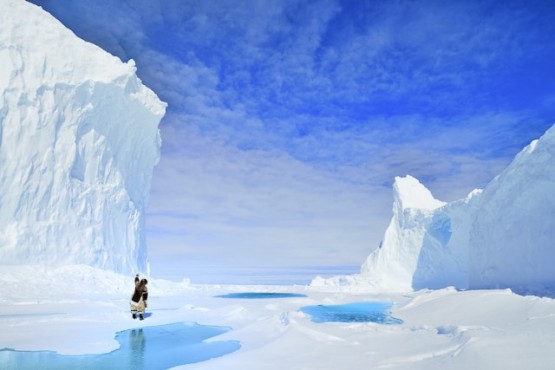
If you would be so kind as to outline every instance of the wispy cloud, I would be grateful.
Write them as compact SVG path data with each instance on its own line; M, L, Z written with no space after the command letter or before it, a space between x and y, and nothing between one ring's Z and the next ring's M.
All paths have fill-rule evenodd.
M378 244L390 216L391 186L394 176L411 174L421 179L442 201L462 197L475 187L483 186L504 167L519 149L538 136L555 120L555 110L550 108L555 72L549 63L555 56L555 24L551 20L555 10L550 1L517 2L481 1L284 1L251 0L239 1L128 1L112 0L59 2L37 0L80 35L124 59L136 59L140 78L170 104L161 126L163 142L162 159L155 171L148 217L149 241L153 258L184 257L184 261L244 264L301 264L358 263Z
M148 222L150 229L160 234L182 234L189 242L179 246L183 253L215 259L241 261L245 264L292 264L303 263L300 257L317 252L323 256L319 261L350 263L343 250L347 244L352 248L351 252L363 257L368 247L368 240L381 237L367 226L369 221L376 219L369 194L372 189L363 189L332 178L325 173L281 153L269 153L265 151L245 151L213 144L189 131L190 150L175 156L164 156L153 185L153 195ZM388 202L380 205L389 209Z

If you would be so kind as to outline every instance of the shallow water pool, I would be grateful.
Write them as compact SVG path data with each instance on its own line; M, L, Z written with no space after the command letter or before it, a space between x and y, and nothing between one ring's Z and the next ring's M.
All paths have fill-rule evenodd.
M313 322L321 323L326 322L373 322L381 324L403 324L402 320L395 318L390 315L390 310L393 303L379 302L356 302L347 304L333 305L323 305L305 306L300 309L303 312L310 315Z
M233 293L214 296L220 298L246 299L262 299L283 298L290 298L307 297L304 294L288 293L264 292L243 292L239 293Z
M0 369L131 369L136 370L145 369L165 369L181 365L203 361L230 353L239 349L240 345L238 341L213 341L208 343L202 342L207 339L228 332L229 328L199 325L190 323L176 323L165 325L131 329L116 333L116 339L120 344L120 348L110 353L95 355L61 355L51 351L19 351L8 349L0 349Z

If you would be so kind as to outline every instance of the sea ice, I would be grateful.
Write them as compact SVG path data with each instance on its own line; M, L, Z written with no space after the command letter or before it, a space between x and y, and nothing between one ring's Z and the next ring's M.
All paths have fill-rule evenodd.
M204 342L204 340L227 332L228 328L204 326L196 324L177 323L158 326L150 326L130 329L117 333L116 340L122 345L116 350L105 354L91 355L61 355L51 351L16 351L8 349L0 350L0 368L7 369L33 370L38 369L51 370L66 369L135 369L162 370L181 365L205 361L238 350L241 345L236 341L218 341Z

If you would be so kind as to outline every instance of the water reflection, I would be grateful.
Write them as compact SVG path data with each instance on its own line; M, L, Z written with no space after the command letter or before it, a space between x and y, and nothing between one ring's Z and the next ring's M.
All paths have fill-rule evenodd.
M129 332L131 348L131 352L129 350L130 358L129 364L130 363L132 368L143 368L145 346L146 340L142 328L138 329L133 329Z
M203 341L231 330L227 328L185 323L177 323L165 325L132 329L116 333L116 339L120 344L120 348L110 353L97 355L82 355L78 356L62 355L49 351L16 351L9 349L0 350L0 369L57 369L131 369L136 370L165 369L181 365L203 361L230 353L240 348L239 341L214 341L207 343Z

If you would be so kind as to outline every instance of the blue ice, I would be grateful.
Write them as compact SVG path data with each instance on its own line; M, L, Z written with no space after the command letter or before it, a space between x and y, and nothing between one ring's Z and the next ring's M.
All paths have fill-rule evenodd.
M261 299L282 298L286 298L307 297L303 294L289 293L263 292L243 292L241 293L233 293L215 296L218 298L222 298L245 299Z
M312 316L311 320L318 323L327 322L373 322L381 324L403 324L402 320L390 316L390 310L393 303L379 302L358 302L338 305L323 305L305 306L301 308L301 311Z
M222 341L202 342L207 339L229 331L229 328L201 325L189 323L176 323L165 325L131 329L116 333L116 339L120 344L120 348L110 353L95 355L61 355L51 351L19 351L8 349L0 350L0 369L47 369L131 369L135 370L148 369L166 369L180 365L194 363L225 355L239 349L240 345L238 341Z

